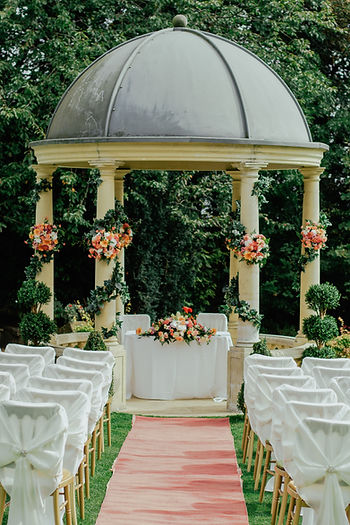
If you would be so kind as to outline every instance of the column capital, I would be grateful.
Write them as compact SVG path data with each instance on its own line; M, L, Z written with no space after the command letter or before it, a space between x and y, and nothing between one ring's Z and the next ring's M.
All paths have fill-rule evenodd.
M103 171L104 176L108 175L115 176L115 172L118 167L122 164L118 161L113 159L95 159L93 160L89 160L88 162L91 167L99 170L101 175Z
M320 181L320 176L323 172L325 169L325 167L316 166L318 167L306 167L298 168L299 172L303 175L305 181L306 180Z
M117 169L115 172L115 180L123 180L126 174L127 174L131 171L129 170L121 170Z
M246 177L257 177L260 170L266 168L268 164L267 162L257 161L247 161L241 163L239 169L240 173ZM243 176L242 179L243 181Z
M241 174L239 170L226 170L226 173L231 176L232 180L235 181L240 181L241 179Z
M47 179L51 180L54 172L57 168L57 166L53 165L35 164L37 165L31 165L31 168L36 172L37 178L38 179Z

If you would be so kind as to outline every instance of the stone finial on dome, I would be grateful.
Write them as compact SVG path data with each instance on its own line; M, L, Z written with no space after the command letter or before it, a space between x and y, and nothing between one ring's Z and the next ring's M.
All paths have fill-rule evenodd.
M188 18L184 15L178 14L173 19L173 26L176 27L186 27L188 22L187 19Z

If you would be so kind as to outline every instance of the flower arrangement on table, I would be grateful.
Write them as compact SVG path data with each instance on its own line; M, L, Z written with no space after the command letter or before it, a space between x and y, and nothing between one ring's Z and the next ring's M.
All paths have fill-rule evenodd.
M160 319L152 324L151 328L144 332L139 327L136 331L138 336L152 337L163 345L178 341L183 341L189 344L193 341L195 341L199 344L204 343L209 344L211 338L216 332L215 328L209 329L198 323L192 315L192 309L188 307L182 307L183 313L178 312L164 319Z
M92 319L89 314L85 311L84 307L83 307L78 300L76 303L70 303L65 306L65 313L66 313L73 332L92 332L94 329L94 324Z
M36 254L41 256L45 258L50 258L54 252L59 251L60 247L58 238L59 234L59 227L54 224L50 224L46 218L43 223L39 223L31 227L29 234L29 241L25 241L27 245L30 243Z
M87 236L89 247L89 257L99 260L105 260L108 262L114 259L120 252L122 248L126 248L131 244L133 235L132 231L128 223L124 220L126 217L122 209L111 210L106 213L105 218L96 220Z

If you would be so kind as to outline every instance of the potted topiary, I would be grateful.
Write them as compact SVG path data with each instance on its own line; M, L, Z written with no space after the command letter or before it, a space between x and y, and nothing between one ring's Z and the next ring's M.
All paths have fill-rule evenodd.
M19 325L20 334L25 344L31 344L35 346L49 343L51 337L56 331L56 324L41 309L43 305L48 303L51 297L51 291L44 283L33 279L24 281L17 295L18 302L21 308L24 312Z
M303 320L303 331L309 341L313 341L317 344L304 349L303 358L307 356L312 357L318 357L333 358L337 356L335 350L325 344L339 334L337 322L335 318L327 314L327 310L336 308L339 304L340 298L340 294L336 287L328 283L311 285L305 296L306 302L310 309L314 310L316 313L308 317Z

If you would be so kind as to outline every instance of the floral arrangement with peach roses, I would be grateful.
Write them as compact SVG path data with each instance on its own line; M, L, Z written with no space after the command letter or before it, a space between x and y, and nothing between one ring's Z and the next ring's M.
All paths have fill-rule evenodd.
M215 328L209 329L198 323L192 315L192 309L188 307L182 307L183 313L178 312L164 319L160 319L152 324L151 328L144 332L139 327L136 331L137 335L141 336L152 337L163 345L178 341L183 341L189 344L193 341L195 341L199 344L204 343L208 344L211 338L216 332Z
M301 228L301 238L302 246L306 249L318 251L325 247L327 239L325 227L321 224L308 220L307 219L305 226Z
M231 214L226 230L226 247L233 252L233 255L241 261L244 261L248 264L256 264L263 265L269 255L269 243L267 238L263 235L254 232L250 234L246 233L245 228L236 217L236 214Z
M121 206L116 204L116 209L108 210L104 218L102 219L96 219L87 237L89 248L89 257L99 260L103 259L108 262L114 259L120 252L122 248L126 248L131 244L133 235L132 231L129 225L124 219L126 219L125 213Z
M46 218L43 223L37 224L31 227L29 234L29 241L25 241L27 245L30 243L35 252L39 252L39 255L43 257L49 257L53 252L58 251L60 247L58 238L59 228L54 224L50 224Z

